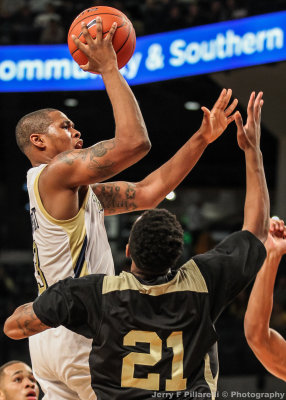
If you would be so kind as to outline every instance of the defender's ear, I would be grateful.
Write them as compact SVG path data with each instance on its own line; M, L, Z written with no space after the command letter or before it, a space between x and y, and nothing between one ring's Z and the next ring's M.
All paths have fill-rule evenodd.
M41 149L45 149L46 147L44 136L44 135L35 133L30 135L30 142L35 146ZM1 397L0 399L1 400Z
M126 257L130 258L132 256L130 255L129 242L126 246L126 250L125 251Z

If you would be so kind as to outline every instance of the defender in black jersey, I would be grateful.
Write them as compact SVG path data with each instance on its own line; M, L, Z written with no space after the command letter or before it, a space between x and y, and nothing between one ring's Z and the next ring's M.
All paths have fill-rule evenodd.
M265 250L263 244L254 235L247 231L232 234L212 251L195 257L180 268L162 275L142 278L135 273L124 272L117 276L92 275L79 280L70 278L62 281L52 287L34 302L34 311L38 318L46 325L54 327L62 325L93 340L92 351L89 358L92 380L92 386L99 400L166 398L166 392L174 398L192 398L196 392L208 394L210 398L215 394L218 374L217 339L214 323L225 306L254 278L265 258ZM167 233L171 238L166 245L172 245L175 218L166 211L157 209L145 212L137 224L145 225L152 241L156 233L164 238L164 229L169 228ZM172 222L173 228L164 223L167 217ZM145 247L147 237L140 241L140 246ZM158 229L151 230L156 223L162 226ZM165 256L165 264L169 269L170 263Z
M165 210L158 209L145 212L132 226L127 252L132 259L131 272L124 272L119 276L92 275L77 279L68 278L50 287L32 303L19 307L5 323L4 332L16 340L60 325L94 340L89 359L93 388L99 400L140 400L161 398L180 399L203 397L215 398L218 374L217 339L214 323L224 308L254 277L263 263L266 254L263 243L266 239L269 225L269 201L260 148L260 113L262 102L261 93L255 98L253 93L249 103L247 124L243 128L241 118L236 118L239 146L245 151L247 183L243 230L233 233L211 251L194 257L178 269L174 268L183 248L183 231L175 216Z

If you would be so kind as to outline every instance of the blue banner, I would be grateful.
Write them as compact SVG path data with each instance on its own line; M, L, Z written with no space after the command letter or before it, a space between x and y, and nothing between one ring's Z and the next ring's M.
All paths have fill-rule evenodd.
M130 85L140 84L220 71L286 60L285 32L286 28L286 11L192 28L137 38L135 53L127 65L120 70ZM0 92L58 91L79 90L98 90L104 88L103 82L100 76L82 71L72 59L68 49L67 45L23 45L21 46L0 46Z

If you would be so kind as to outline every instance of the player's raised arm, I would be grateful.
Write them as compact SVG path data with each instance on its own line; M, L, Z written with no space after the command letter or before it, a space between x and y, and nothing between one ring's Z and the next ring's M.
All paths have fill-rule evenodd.
M237 138L239 147L245 152L246 174L246 197L245 201L243 230L248 230L256 236L263 242L266 242L269 226L269 195L265 177L262 154L260 148L261 124L261 110L263 103L262 97L263 93L260 91L256 97L254 91L250 97L247 109L247 123L243 126L242 117L238 111L235 115L235 120L237 127Z
M269 233L265 246L267 250L267 257L261 269L257 275L249 300L244 322L245 335L248 343L256 356L268 371L279 378L286 381L286 341L279 333L270 328L270 321L273 305L273 293L276 275L281 259L282 255L286 253L286 229L283 221L271 220Z
M85 23L82 24L82 31L87 43L88 44L84 44L74 37L74 42L87 57L89 62L84 66L80 66L85 70L92 71L101 74L109 97L112 105L115 122L115 138L97 144L87 149L74 149L67 151L52 161L49 167L53 172L57 171L58 181L70 187L88 184L104 180L111 177L140 160L150 150L150 143L143 117L135 97L132 91L118 69L116 55L112 43L112 39L116 29L116 24L114 24L105 38L102 37L102 25L101 18L97 16L97 36L94 40L90 35ZM97 130L97 121L94 121L95 134Z
M93 189L103 206L107 215L127 212L129 211L147 209L155 207L163 200L168 193L176 187L181 182L197 163L207 146L221 135L227 127L234 119L233 111L237 105L237 98L229 106L232 91L223 89L217 101L211 111L204 107L202 107L204 114L202 123L200 128L171 159L140 182L136 183L120 182L112 182L93 185Z

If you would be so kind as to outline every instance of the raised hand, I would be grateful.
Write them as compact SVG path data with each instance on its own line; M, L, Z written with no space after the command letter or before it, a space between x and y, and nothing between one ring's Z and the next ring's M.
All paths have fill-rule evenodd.
M204 113L202 124L200 130L206 139L208 143L215 141L224 131L227 127L235 118L235 114L232 114L238 104L238 100L236 99L228 106L232 93L232 89L223 89L218 99L213 107L210 112L209 108L203 107L201 108Z
M268 251L274 252L281 256L286 253L286 228L283 220L281 220L277 217L275 217L270 219L270 227L267 240L265 243L265 246L268 252L270 252Z
M261 126L260 128L261 118L261 109L263 105L263 99L262 101L263 92L259 92L255 98L255 92L252 92L248 103L247 112L247 122L243 127L243 123L241 115L239 112L235 113L235 120L237 127L237 139L239 147L244 151L251 147L255 148L259 148L260 146Z
M86 44L82 43L74 34L72 38L77 47L86 55L88 59L88 63L85 65L79 65L83 70L101 74L110 70L115 67L118 68L117 63L117 59L116 54L113 47L112 42L113 37L117 28L117 24L114 22L105 38L103 38L102 29L102 21L100 17L96 17L96 24L97 34L95 39L92 38L87 27L86 23L82 22L82 32L84 37L86 41Z

